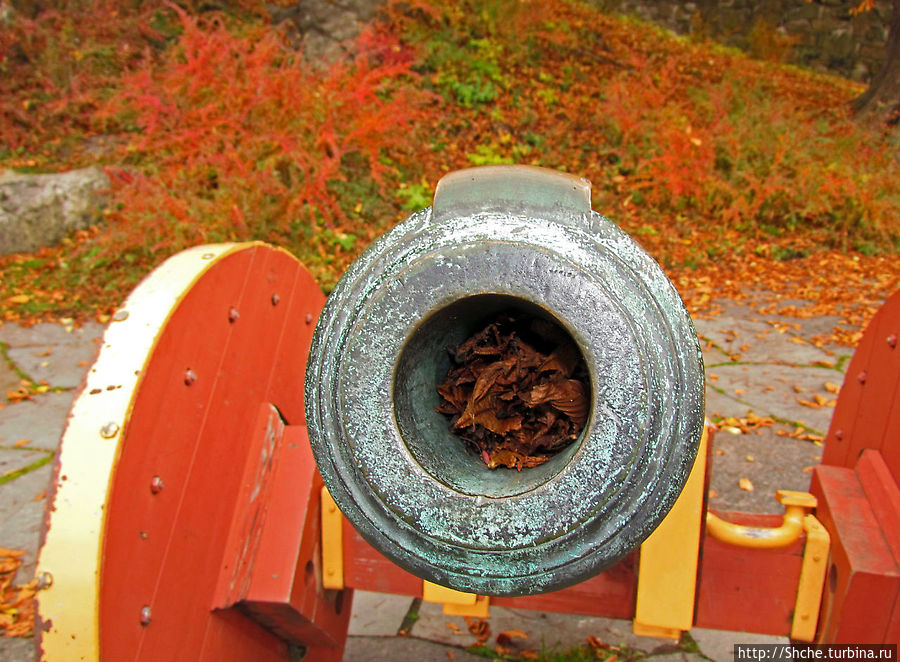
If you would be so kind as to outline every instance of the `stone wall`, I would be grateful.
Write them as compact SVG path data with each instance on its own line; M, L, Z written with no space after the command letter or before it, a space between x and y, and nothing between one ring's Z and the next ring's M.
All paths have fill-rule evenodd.
M755 56L775 59L819 70L828 70L866 83L878 71L885 54L885 46L892 9L890 0L877 0L874 10L851 17L850 10L858 4L858 0L702 0L687 3L675 0L593 0L593 4L604 10L638 15L681 34L697 34L714 38L723 43L740 48Z

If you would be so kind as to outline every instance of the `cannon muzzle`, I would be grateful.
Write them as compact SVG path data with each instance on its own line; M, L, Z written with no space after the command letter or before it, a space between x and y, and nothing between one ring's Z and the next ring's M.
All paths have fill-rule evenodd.
M683 302L656 262L612 222L590 209L590 183L563 173L527 167L484 167L449 174L438 183L432 207L416 213L375 242L348 270L326 303L313 337L305 383L307 424L316 461L326 485L342 511L368 541L398 565L427 580L459 590L488 595L523 595L560 589L583 580L622 559L654 530L678 497L695 458L704 418L703 366L697 339ZM571 442L535 466L495 467L457 434L463 426L476 436L489 434L446 415L439 389L456 366L453 352L500 317L545 330L559 342L576 348L585 407ZM498 427L507 429L521 423L497 414Z

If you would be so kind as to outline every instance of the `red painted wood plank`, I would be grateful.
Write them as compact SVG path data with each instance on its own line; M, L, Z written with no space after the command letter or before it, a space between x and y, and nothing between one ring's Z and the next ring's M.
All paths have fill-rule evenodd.
M637 576L637 550L613 567L583 582L562 590L537 595L520 597L499 597L491 599L491 604L496 606L623 619L632 619L635 611Z
M783 549L747 549L726 544L705 535L698 588L695 626L707 628L779 635L789 635L801 564L804 538ZM717 513L726 520L749 526L778 527L782 520L780 515L733 513Z
M857 479L865 494L869 505L883 535L896 561L900 561L900 490L881 452L867 448L862 454L855 468Z
M345 585L352 588L384 593L422 597L422 580L391 562L362 538L345 517L343 523L343 556Z
M811 491L818 499L817 517L830 533L832 543L831 564L823 598L818 637L825 643L896 643L887 638L900 590L900 571L865 492L854 471L843 467L817 466L813 472Z
M217 301L222 292L230 290L234 281L245 279L254 258L250 250L227 257L227 268L218 263L196 284L173 316L155 349L150 365L146 366L130 421L124 433L125 447L116 471L109 504L100 601L100 633L102 654L121 660L135 659L147 628L140 625L139 616L142 608L150 605L165 559L167 541L171 536L189 470L194 441L200 433L215 384L215 371L221 351L233 328L226 323L210 324L206 319L202 332L193 311L209 301ZM150 487L153 476L160 476L165 487L157 494L152 494ZM200 376L188 386L185 382L185 374L189 369Z
M878 311L865 331L850 363L825 442L823 464L853 468L860 453L866 448L881 449L896 481L900 476L900 449L898 449L896 423L899 416L897 401L900 384L900 351L897 347L897 338L900 334L900 292L896 292ZM895 424L889 427L891 420Z
M302 382L312 323L290 318L290 311L308 310L315 318L323 296L307 287L312 278L285 252L256 245L224 257L197 282L172 315L155 350L138 393L112 490L101 592L101 648L105 658L119 660L202 659L243 659L249 658L236 642L233 647L220 642L274 638L257 625L241 626L240 633L223 627L221 614L214 618L210 608L245 462L241 454L252 431L259 405L269 400L296 420L302 420ZM141 626L138 615L145 604L153 610L149 625ZM165 487L155 495L149 491L152 476L160 475ZM260 660L283 659L284 647L273 646L271 658L260 652ZM197 377L185 385L187 368Z

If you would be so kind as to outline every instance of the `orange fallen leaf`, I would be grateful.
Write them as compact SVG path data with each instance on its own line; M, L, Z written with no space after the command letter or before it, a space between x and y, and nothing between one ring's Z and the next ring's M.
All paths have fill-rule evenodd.
M446 652L448 660L455 660L455 655L453 651L449 650L446 651Z
M528 660L538 660L538 654L536 650L531 649L527 649L520 652L521 659Z
M819 394L813 394L813 400L820 406L824 406L828 403L828 398Z
M26 445L30 443L31 440L27 439L22 439L15 442L14 447L18 448Z
M466 616L464 618L467 625L469 632L474 635L479 643L483 643L487 641L490 636L490 627L487 621Z
M709 489L708 494L708 498L710 499L717 498L719 495L715 490L711 489Z
M808 342L804 339L798 336L794 336L789 339L789 343L790 342L797 344L808 344Z
M710 373L709 372L708 377L710 381L717 381L719 377L718 376L718 375L714 373Z
M34 502L38 502L44 500L46 497L46 490L43 490L31 500Z
M513 630L508 630L498 633L496 637L497 643L501 645L507 645L515 638L527 639L528 635L521 630L515 629Z
M19 295L15 295L7 298L5 302L12 304L23 304L28 302L31 298L29 295L21 294Z
M840 392L840 386L832 382L825 382L824 387L827 392L835 395Z
M808 466L802 469L803 474L804 473L808 473L812 471L815 467L815 465L811 466Z
M810 401L801 399L796 397L797 402L802 405L814 409L818 409L822 406L814 402Z
M746 459L747 462L754 462L755 460L755 459L753 455L747 455L745 459Z
M447 622L446 625L447 627L456 633L460 632L459 631L459 628L455 623L451 622Z
M79 366L83 367L88 365L88 361L80 361L76 364Z
M746 491L753 491L754 487L751 481L747 478L739 478L738 484L740 489Z
M740 395L746 393L746 389L742 389L738 388L734 390L735 394Z

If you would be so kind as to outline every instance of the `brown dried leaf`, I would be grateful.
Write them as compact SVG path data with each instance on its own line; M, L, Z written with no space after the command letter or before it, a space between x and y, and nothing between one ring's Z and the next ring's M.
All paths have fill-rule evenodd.
M754 487L751 481L747 478L740 478L738 484L740 489L746 491L753 491Z
M484 643L489 639L491 631L488 622L484 620L465 616L464 619L470 633L476 637L478 643Z

